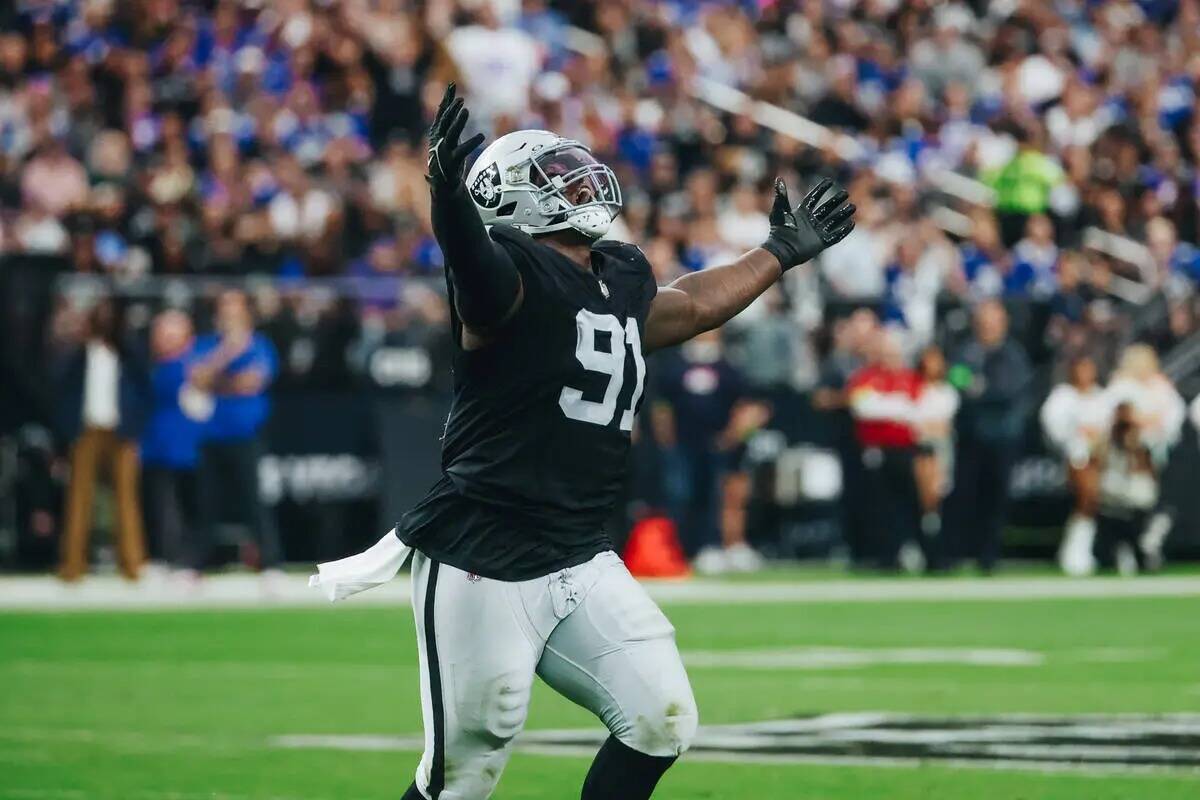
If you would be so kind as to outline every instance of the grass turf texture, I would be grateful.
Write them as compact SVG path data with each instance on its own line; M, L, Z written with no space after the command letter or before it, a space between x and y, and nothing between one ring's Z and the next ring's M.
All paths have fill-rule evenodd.
M276 749L268 741L278 734L416 734L420 729L416 655L410 610L355 607L351 605L336 609L199 612L0 614L0 798L30 800L242 798L296 800L398 797L411 779L417 754ZM927 713L1056 712L1070 713L1200 711L1200 601L1190 597L1110 600L832 603L668 606L684 651L803 647L975 647L1028 649L1046 656L1038 666L874 665L853 669L690 669L704 724L743 722L830 711L881 710ZM665 778L655 798L949 798L1045 800L1200 798L1197 773L1093 774L961 769L931 763L910 767L733 764L690 761L685 757ZM516 754L495 796L501 800L556 800L577 797L588 759ZM541 685L534 697L528 728L578 728L597 723ZM1142 653L1144 659L1104 661L1087 653Z

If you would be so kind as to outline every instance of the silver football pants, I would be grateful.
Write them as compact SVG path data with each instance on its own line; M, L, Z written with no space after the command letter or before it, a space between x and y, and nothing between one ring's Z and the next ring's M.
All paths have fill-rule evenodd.
M697 728L697 709L669 621L615 553L608 551L581 565L528 581L508 582L482 578L414 553L413 601L419 646L425 750L416 773L417 788L433 800L483 800L491 795L510 756L513 740L525 723L535 674L564 696L595 714L615 737L633 749L653 756L675 756L686 750Z

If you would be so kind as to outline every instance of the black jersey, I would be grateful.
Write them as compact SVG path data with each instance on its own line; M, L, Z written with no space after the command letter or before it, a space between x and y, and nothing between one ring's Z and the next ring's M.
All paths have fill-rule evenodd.
M641 343L646 316L657 289L650 266L638 247L611 241L596 242L591 249L592 271L585 271L561 253L510 227L494 226L489 235L510 254L522 277L524 298L520 309L488 346L471 352L457 347L454 362L454 396L443 439L442 478L396 528L401 539L433 558L473 573L504 580L524 580L577 564L612 546L604 526L623 484L634 418L644 393L645 365ZM461 325L455 315L452 321L455 342L461 342Z

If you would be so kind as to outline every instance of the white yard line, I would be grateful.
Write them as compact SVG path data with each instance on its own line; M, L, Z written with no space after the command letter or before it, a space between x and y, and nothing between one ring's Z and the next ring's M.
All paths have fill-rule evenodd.
M244 679L279 681L299 680L310 681L318 674L329 680L361 681L367 679L392 682L402 668L417 669L417 661L394 664L312 661L282 662L226 660L203 660L181 661L177 660L63 659L35 659L19 658L11 661L0 661L0 674L6 673L50 679L56 679L90 675L152 677L177 676L181 679L216 679L221 680Z
M981 600L1189 596L1200 596L1200 576L1146 576L1134 579L1111 577L1072 579L1056 576L1016 577L929 579L841 579L815 582L771 583L701 581L651 584L650 592L661 602L751 603L760 602L949 601Z
M1200 596L1200 576L1146 576L1132 579L1104 577L1077 579L1049 576L933 579L845 579L785 582L737 582L708 579L645 582L654 599L667 604L791 603L910 601L937 602L1043 599L1071 599ZM68 586L49 576L20 576L0 578L0 611L72 611L322 607L330 605L319 591L309 588L304 575L290 575L266 585L248 573L208 577L197 586L186 587L165 578L149 579L135 585L111 576L92 577ZM410 602L410 583L407 576L339 603L338 607L405 606Z
M121 793L122 800L334 800L331 798L312 796L272 795L266 796L214 791L137 790L130 793ZM94 800L97 795L92 792L72 789L25 787L0 788L0 797L9 800ZM104 792L101 796L112 797L115 793Z
M978 666L1030 667L1042 665L1046 660L1044 654L1027 650L986 648L797 648L685 651L683 655L686 666L696 668L738 668L762 670L794 669L815 670L860 668L881 665L914 665L947 664Z
M203 735L171 733L159 731L149 732L122 730L108 730L29 728L13 727L0 730L0 740L6 747L14 743L28 747L40 747L50 743L94 747L109 752L132 756L152 756L188 750L200 750L211 753L242 753L259 745L259 740L247 737L237 738L232 737L220 738Z

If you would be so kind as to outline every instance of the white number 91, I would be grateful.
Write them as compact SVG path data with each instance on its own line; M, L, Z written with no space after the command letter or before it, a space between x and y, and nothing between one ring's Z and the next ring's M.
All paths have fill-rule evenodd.
M617 317L611 314L600 314L581 308L576 315L577 340L575 357L586 370L606 374L609 380L602 401L592 401L584 399L582 390L564 385L559 398L559 406L568 418L603 426L610 424L615 416L618 398L623 385L627 344L633 353L636 373L636 385L629 404L621 417L620 430L632 431L634 413L644 388L645 366L636 319L628 318L623 328ZM597 332L608 332L610 341L608 351L596 349Z

